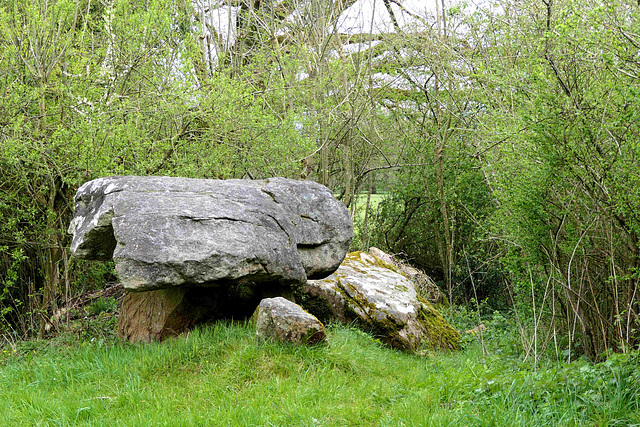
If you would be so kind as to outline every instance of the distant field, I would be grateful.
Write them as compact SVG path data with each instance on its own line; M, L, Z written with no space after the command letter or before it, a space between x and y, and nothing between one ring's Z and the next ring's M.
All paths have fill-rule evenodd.
M367 198L367 194L357 194L355 201L355 210L354 221L363 221L365 217ZM372 194L370 200L370 215L375 213L380 203L388 194Z

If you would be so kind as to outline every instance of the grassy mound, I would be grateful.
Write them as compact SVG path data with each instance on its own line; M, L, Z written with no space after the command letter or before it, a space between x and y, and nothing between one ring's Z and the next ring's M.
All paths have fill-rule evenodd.
M189 334L160 343L144 345L121 344L108 337L99 339L71 338L16 343L3 347L0 359L0 425L107 425L331 426L524 425L626 425L640 422L640 378L637 355L613 356L604 364L592 365L585 362L534 369L512 354L499 353L499 342L491 348L490 329L485 338L489 355L484 355L477 341L470 340L462 352L433 353L418 357L385 348L368 334L346 326L329 326L329 345L325 347L295 347L273 343L257 344L254 328L246 324L219 323L197 329Z

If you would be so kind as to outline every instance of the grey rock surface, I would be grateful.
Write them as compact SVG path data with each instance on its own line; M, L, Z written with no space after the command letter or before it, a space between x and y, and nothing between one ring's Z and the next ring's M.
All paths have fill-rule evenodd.
M217 286L222 283L277 282L283 285L304 283L307 279L326 277L338 267L348 249L353 233L353 226L348 210L327 188L314 182L275 178L267 180L214 180L162 177L117 176L95 179L79 188L75 197L76 211L68 232L73 235L71 250L74 255L83 259L106 260L113 258L119 278L126 289L139 291L169 288L177 286Z
M418 297L413 283L394 266L368 253L354 252L347 256L338 270L326 279L308 281L303 288L302 306L323 321L335 320L349 323L353 322L372 332L385 343L394 348L410 351L415 351L424 346L432 348L457 349L459 335L429 302Z
M431 278L423 272L406 263L399 260L394 255L388 254L381 250L375 247L370 247L368 253L395 267L398 271L409 279L413 283L417 293L433 304L438 304L448 306L449 303L446 297Z
M326 333L323 324L314 316L305 311L298 305L282 297L264 299L259 303L256 326L256 332L257 338L263 340L270 339L295 344L319 344L326 343Z

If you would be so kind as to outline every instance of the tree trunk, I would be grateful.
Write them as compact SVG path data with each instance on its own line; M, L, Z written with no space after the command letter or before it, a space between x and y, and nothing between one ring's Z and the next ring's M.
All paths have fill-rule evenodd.
M369 174L368 179L369 180L368 185L367 199L366 202L364 220L363 228L362 247L363 252L368 250L370 241L369 222L370 209L371 197L373 186L373 179L371 174Z

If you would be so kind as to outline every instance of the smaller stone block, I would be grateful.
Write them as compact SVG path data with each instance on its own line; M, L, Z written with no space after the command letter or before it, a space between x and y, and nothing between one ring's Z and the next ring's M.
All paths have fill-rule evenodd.
M262 299L258 309L257 322L256 326L257 330L257 338L261 340L274 339L278 341L296 344L322 344L326 343L326 334L324 326L316 317L310 314L294 303L282 297Z

